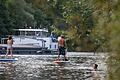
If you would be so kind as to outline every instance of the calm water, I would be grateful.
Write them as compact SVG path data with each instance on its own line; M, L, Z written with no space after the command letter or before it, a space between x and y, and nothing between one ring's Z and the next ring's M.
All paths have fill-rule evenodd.
M102 56L97 54L98 55L95 55L91 53L71 53L73 52L67 54L67 55L70 61L69 63L62 64L60 65L56 64L53 62L57 57L57 55L16 55L13 57L18 58L18 61L14 62L9 62L0 63L0 80L107 80L105 79L106 75L106 69L104 57L102 54ZM95 63L99 64L99 68L98 66L99 71L94 71L92 65Z

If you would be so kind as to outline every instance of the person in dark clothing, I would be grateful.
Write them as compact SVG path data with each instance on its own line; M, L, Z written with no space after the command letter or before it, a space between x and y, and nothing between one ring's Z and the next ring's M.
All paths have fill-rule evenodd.
M95 71L98 69L98 64L94 64L94 66L93 67Z
M58 40L58 46L59 50L58 59L59 60L60 55L63 55L64 56L64 60L67 61L66 54L66 43L65 39L63 35L61 35L61 36Z

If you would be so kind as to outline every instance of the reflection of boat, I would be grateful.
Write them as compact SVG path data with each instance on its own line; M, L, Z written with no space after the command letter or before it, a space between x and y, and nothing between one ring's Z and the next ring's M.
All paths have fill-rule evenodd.
M46 54L44 53L50 54L51 52L51 55L53 51L53 53L56 52L57 52L58 48L57 39L52 36L54 35L48 36L48 30L44 29L14 29L15 33L15 35L13 35L13 41L14 39L13 48L13 53L18 54L36 54L34 53L39 54ZM7 45L6 44L2 44L0 45L2 49L1 49L2 51L6 49ZM2 39L1 42L4 43L4 39Z

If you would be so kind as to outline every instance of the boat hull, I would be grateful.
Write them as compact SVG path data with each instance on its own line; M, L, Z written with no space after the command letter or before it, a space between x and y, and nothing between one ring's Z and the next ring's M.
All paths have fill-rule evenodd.
M36 46L28 45L13 45L13 54L17 54L24 55L29 54L30 55L34 54L33 55L37 54L35 55L57 55L57 51L53 52L55 51L50 50L45 47L43 47L45 48ZM7 46L6 44L1 44L0 47L0 54L6 54Z

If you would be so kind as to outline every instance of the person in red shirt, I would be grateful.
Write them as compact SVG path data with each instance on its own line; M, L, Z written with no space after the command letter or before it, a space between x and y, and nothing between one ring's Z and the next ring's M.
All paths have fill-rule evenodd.
M64 60L67 61L66 54L66 42L64 36L65 35L61 35L61 38L58 39L58 46L59 50L58 59L59 60L60 55L63 55L64 56Z

